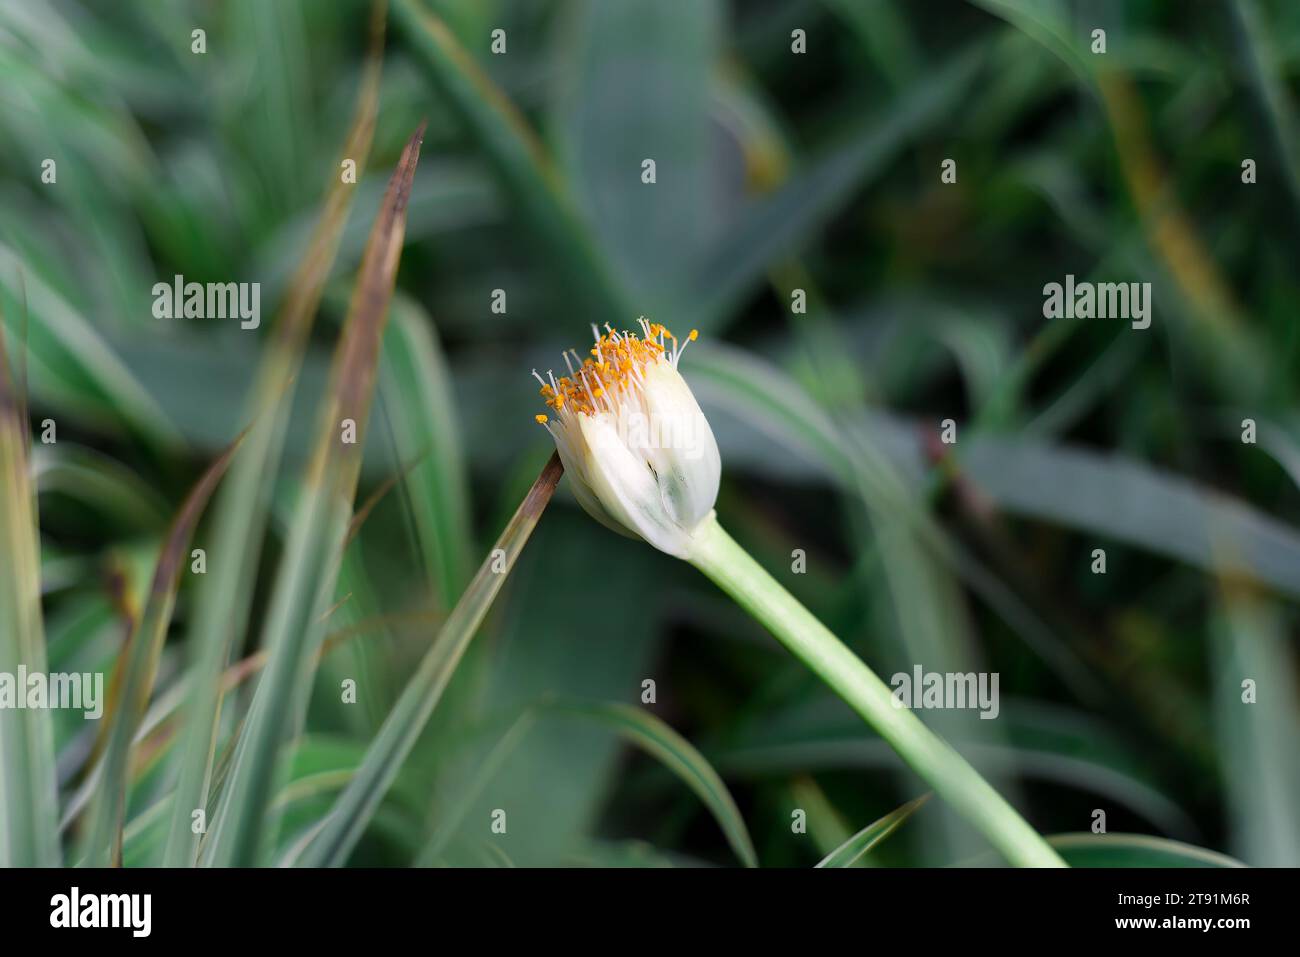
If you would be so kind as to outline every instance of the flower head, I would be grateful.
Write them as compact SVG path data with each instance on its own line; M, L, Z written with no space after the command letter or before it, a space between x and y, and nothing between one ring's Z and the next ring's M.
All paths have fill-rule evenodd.
M641 335L607 328L603 334L593 325L594 344L586 358L571 350L563 355L569 375L543 377L534 370L550 413L535 417L552 435L578 501L588 513L613 530L644 539L666 553L688 558L695 529L712 511L720 483L720 458L715 438L688 384L676 370L685 346L698 337L694 329L682 343L665 327L641 318Z

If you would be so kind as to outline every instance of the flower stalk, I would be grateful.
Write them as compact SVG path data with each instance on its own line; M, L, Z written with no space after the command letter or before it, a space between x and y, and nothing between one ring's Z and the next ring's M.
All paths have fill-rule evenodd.
M998 851L1016 866L1055 867L1067 866L1056 852L957 751L935 734L911 710L895 707L890 688L739 545L711 515L697 527L688 560L765 627L868 722L894 750L960 814L983 833Z

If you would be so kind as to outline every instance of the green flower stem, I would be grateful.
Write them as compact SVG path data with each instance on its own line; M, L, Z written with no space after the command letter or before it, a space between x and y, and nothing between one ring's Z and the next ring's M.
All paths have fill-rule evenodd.
M894 706L891 689L756 562L710 515L696 532L690 561L760 622L860 714L903 759L953 807L984 834L1009 861L1018 866L1065 867L1065 862L1044 840L962 756L922 723L911 710Z

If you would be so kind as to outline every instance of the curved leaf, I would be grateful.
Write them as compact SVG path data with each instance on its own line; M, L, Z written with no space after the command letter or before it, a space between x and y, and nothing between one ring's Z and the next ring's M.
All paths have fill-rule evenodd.
M661 719L647 711L626 704L602 702L595 703L569 702L547 705L555 710L593 720L616 732L661 762L685 783L703 801L719 824L740 861L747 867L758 867L757 856L742 816L719 774L693 745Z
M1093 834L1084 832L1050 836L1046 839L1074 867L1086 867L1199 868L1203 867L1220 868L1245 867L1241 862L1220 853L1180 842L1158 837L1138 834Z
M425 312L411 301L398 297L394 303L392 320L385 336L380 389L384 418L392 430L397 460L417 463L402 479L420 550L433 591L444 608L450 608L459 597L471 574L470 507L467 476L453 390L447 366Z
M932 794L928 793L903 805L854 834L817 864L815 868L849 868L864 855L894 832L899 827L930 798Z

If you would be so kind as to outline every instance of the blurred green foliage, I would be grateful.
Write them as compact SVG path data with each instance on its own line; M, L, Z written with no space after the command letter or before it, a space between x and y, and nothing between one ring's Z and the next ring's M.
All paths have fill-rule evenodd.
M1300 6L1280 0L1199 3L1011 0L392 0L373 134L320 302L279 413L284 447L253 507L267 516L238 586L249 624L219 659L233 686L219 717L213 791L219 792L257 681L256 661L325 397L327 371L386 182L412 129L427 119L355 505L381 491L341 557L323 647L273 802L281 821L263 861L299 853L357 767L453 603L550 453L529 369L553 366L594 321L628 326L640 314L703 335L683 363L722 445L726 526L878 672L996 670L1004 700L997 722L967 712L923 714L1079 865L1220 861L1180 846L1080 838L1104 809L1107 830L1173 838L1257 864L1300 865L1300 733L1295 602L1300 595L1300 439L1296 256L1300 248ZM0 6L0 292L10 366L26 371L39 509L45 644L51 670L112 670L172 519L209 463L249 424L257 377L331 191L365 90L369 3L302 0L97 4L56 0ZM689 568L592 524L562 493L545 516L350 860L359 864L734 864L751 842L760 864L812 866L924 791L839 701ZM199 583L184 573L129 777L125 863L158 863L166 848ZM858 864L983 862L988 845L931 800ZM177 274L196 282L261 282L264 323L154 319L151 287ZM1065 278L1152 283L1154 323L1042 318L1043 286ZM53 728L66 860L85 837L98 729L56 711ZM944 418L959 423L955 447L937 442ZM339 702L343 679L358 681L357 705ZM44 419L57 422L57 444L38 442ZM194 535L202 547L219 520L208 514ZM507 833L490 832L492 810L507 810ZM1241 441L1244 418L1258 423L1258 443ZM1242 680L1256 682L1258 703L1242 704ZM192 30L206 30L206 53L191 53Z

